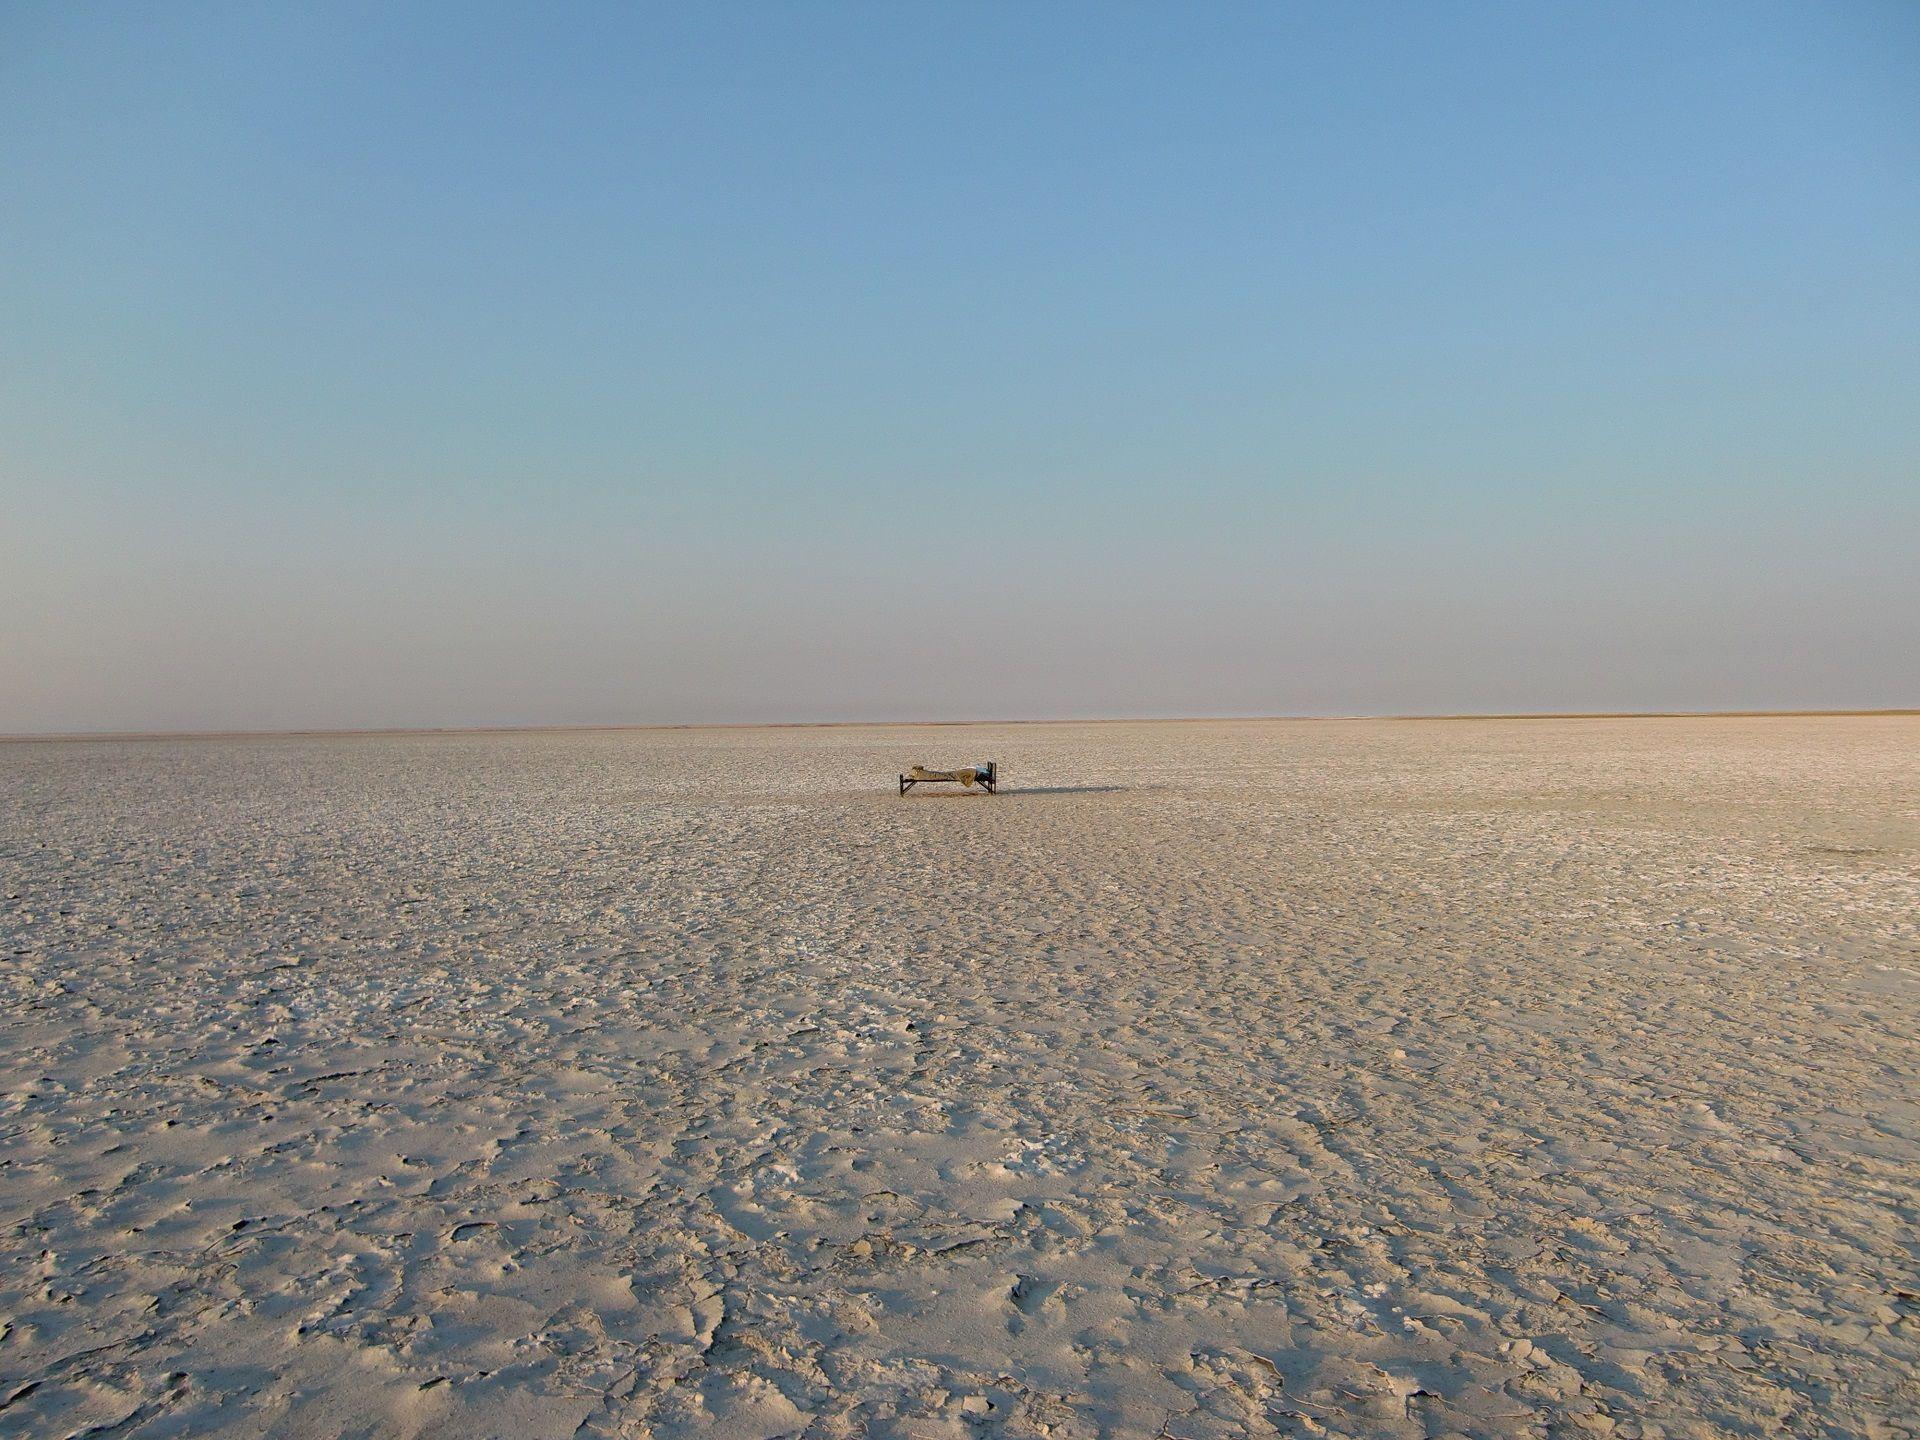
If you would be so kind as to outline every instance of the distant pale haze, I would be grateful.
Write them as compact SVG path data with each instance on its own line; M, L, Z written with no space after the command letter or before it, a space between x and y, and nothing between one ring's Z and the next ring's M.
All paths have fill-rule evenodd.
M0 7L0 732L844 719L1915 706L1920 692L1920 6L1674 5L772 7Z

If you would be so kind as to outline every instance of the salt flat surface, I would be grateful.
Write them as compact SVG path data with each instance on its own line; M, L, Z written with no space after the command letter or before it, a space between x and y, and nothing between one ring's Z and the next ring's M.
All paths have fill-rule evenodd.
M1899 717L1517 722L1351 722L593 733L0 745L0 1431L7 1434L588 1436L1901 1435L1920 1424L1920 720ZM1010 789L995 799L893 794L898 768L1001 759Z

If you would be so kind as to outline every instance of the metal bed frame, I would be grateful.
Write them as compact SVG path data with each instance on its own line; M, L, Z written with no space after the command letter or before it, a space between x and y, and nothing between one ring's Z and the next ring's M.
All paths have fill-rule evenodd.
M898 776L899 794L903 796L917 784L942 782L957 783L951 772L930 772L924 779L903 773ZM998 773L996 761L988 761L976 767L976 781L989 794L997 794Z

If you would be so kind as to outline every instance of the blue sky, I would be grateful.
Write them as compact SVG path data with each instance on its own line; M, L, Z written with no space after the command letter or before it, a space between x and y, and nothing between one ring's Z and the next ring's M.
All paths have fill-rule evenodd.
M48 6L0 5L0 731L854 718L1917 705L1920 688L1920 8L1910 4L1063 6Z

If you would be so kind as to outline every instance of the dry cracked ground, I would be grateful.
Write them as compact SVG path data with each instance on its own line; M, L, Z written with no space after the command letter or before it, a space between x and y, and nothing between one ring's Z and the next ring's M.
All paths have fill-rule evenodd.
M0 758L0 1435L177 1436L1887 1436L1920 1434L1920 721L1916 717L1514 722L1349 722L680 731L8 744ZM996 758L1009 779L998 798L893 793L899 767Z

